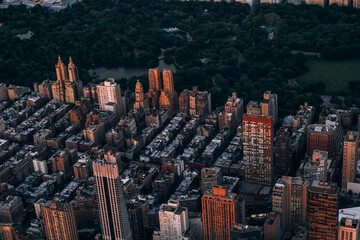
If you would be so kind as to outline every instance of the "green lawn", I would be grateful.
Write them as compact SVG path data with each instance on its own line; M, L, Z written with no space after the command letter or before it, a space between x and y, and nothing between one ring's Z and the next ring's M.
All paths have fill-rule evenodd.
M360 81L360 59L353 59L347 60L335 61L320 59L311 59L307 64L309 67L309 71L304 74L296 79L299 84L303 86L320 81L323 81L326 86L325 94L343 95L349 91L348 81Z

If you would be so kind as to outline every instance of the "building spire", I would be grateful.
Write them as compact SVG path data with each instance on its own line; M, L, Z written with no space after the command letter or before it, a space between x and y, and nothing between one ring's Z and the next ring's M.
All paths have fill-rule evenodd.
M75 65L72 60L71 55L69 58L69 66L75 66Z

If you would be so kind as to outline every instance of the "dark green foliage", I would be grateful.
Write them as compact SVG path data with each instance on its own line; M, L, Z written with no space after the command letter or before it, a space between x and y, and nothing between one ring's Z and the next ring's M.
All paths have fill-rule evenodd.
M316 105L322 101L316 94L321 94L324 88L317 83L305 89L288 81L308 71L304 54L293 55L290 50L316 51L328 58L343 58L360 56L360 43L354 39L360 39L360 15L358 10L333 6L326 8L303 5L297 6L285 4L256 6L251 9L248 5L219 2L188 2L153 0L84 0L61 12L50 12L38 6L31 9L24 7L10 7L6 10L0 10L0 22L5 24L0 28L0 81L4 82L30 86L33 82L55 77L54 65L59 54L65 58L71 55L75 63L79 65L81 78L85 81L90 81L92 77L87 74L87 69L99 67L113 68L118 67L157 67L160 48L164 48L164 62L176 64L178 70L175 76L175 86L178 91L198 84L200 90L212 91L213 107L221 106L232 91L236 91L246 102L251 99L261 99L265 89L277 92L282 115L292 112L306 100ZM15 35L30 30L35 34L28 40L21 40ZM169 34L162 29L176 27L183 31L177 34ZM134 87L136 77L128 81L130 89ZM268 40L268 33L274 33L274 40ZM186 33L191 35L193 41L188 41ZM146 84L146 76L141 81ZM123 88L126 81L122 78ZM218 87L213 84L213 77Z

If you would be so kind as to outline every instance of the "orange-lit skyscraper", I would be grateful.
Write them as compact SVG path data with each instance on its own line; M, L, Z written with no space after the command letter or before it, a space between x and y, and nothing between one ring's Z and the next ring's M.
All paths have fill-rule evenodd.
M244 223L245 217L245 205L245 200L241 198L234 193L228 192L226 186L215 186L211 189L208 189L205 193L202 198L202 212L203 220L204 240L221 240L230 239L230 231L235 223Z
M243 146L244 157L245 173L245 179L246 181L258 183L271 186L273 181L273 135L273 120L271 116L251 115L245 114L243 117L243 135L244 139Z
M93 170L96 181L97 195L99 207L100 219L100 223L102 231L102 238L106 240L123 240L121 239L131 240L132 238L129 221L122 192L122 188L120 180L118 165L114 160L114 162L102 160L93 161Z
M352 182L355 180L357 167L358 154L359 138L359 133L357 132L349 131L345 137L343 147L343 159L342 180L342 191L345 192L347 191L347 182Z
M161 87L160 71L157 69L149 69L148 75L149 79L149 89L154 89L152 90L160 91Z
M162 110L166 110L168 111L168 115L171 116L175 113L178 107L178 98L176 93L174 89L173 74L171 70L164 70L163 73L163 84L164 88L161 92L159 100L159 108Z
M55 66L57 78L57 81L52 84L51 89L53 98L67 103L75 103L77 99L81 98L83 95L83 83L79 79L78 72L77 68L70 57L68 69L62 61L59 56L58 62Z
M158 69L149 69L148 75L149 79L149 91L147 94L147 98L151 100L151 102L152 108L153 108L157 109L159 105L159 96L161 87L161 83L160 72Z
M140 81L138 79L135 88L135 99L134 108L136 109L143 108L144 110L148 110L149 106L148 100L145 96L143 89L143 87Z
M174 85L173 78L173 74L171 70L164 70L163 73L163 88L165 91L166 92L174 92Z
M42 208L42 213L46 235L47 240L57 240L62 239L73 240L77 240L78 236L73 206L67 203L61 203L57 201L47 201Z
M336 239L337 235L338 214L339 194L339 190L336 183L320 182L318 180L314 180L311 186L308 191L308 211L307 215L308 233L308 239L311 240L323 239L324 240L332 240Z

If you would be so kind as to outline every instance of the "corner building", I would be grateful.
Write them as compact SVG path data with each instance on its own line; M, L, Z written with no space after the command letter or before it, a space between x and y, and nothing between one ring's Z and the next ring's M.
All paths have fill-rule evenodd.
M244 157L245 173L245 181L263 184L271 187L273 180L273 120L271 116L268 117L259 115L257 116L249 115L245 114L243 117L243 135L244 139L243 146Z
M308 233L308 240L334 240L337 236L338 220L339 190L336 183L320 182L318 180L314 180L310 187L308 191L308 211L307 215Z
M78 238L77 228L73 206L67 203L62 203L55 201L47 201L42 208L42 213L46 235L46 239L51 240L77 240Z
M204 240L225 240L230 239L230 231L234 224L238 223L243 221L245 217L245 201L234 193L229 192L225 186L215 186L204 194L202 198L202 212L203 220Z

